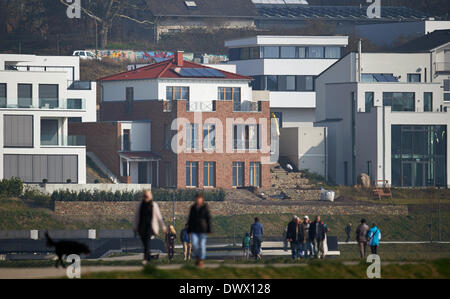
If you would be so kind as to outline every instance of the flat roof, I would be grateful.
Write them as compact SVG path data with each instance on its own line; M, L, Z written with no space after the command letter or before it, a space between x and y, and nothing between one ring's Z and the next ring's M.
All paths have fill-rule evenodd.
M258 36L229 40L225 41L225 46L230 48L237 47L251 46L266 45L331 45L344 46L348 45L348 36L341 36L337 35L333 36L328 35L326 36L286 36L264 35L256 35Z

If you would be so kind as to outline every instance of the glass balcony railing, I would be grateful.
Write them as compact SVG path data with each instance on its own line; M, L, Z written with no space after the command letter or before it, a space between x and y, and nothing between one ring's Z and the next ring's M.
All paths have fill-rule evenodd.
M51 109L58 110L56 109L73 110L86 110L86 99L42 99L44 98L39 99L39 104L35 103L32 99L28 98L10 99L0 98L0 108L20 109L41 109L46 110Z
M82 146L86 146L86 138L85 136L73 135L67 135L69 136L64 136L61 138L53 137L55 138L45 138L41 139L41 146L46 147L63 147Z
M92 86L91 81L68 81L68 89L71 90L91 90L92 88Z

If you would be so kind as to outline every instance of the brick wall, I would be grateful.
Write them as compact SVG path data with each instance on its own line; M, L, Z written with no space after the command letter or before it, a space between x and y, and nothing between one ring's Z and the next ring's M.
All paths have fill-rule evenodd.
M377 205L369 206L365 205L337 206L332 204L324 206L302 205L252 205L226 201L224 202L210 202L209 205L213 216L249 215L250 214L285 214L308 215L408 215L408 209L406 205L399 206L383 205ZM57 215L70 216L108 216L131 217L134 215L138 202L55 202L55 212ZM187 216L192 202L175 202L175 213L177 217ZM172 217L173 202L158 202L163 216L167 219Z

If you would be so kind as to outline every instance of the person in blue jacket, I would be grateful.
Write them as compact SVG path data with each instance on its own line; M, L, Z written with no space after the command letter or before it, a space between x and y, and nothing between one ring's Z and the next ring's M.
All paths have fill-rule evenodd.
M379 229L376 224L377 223L373 223L368 233L369 245L371 249L371 253L373 254L377 254L377 249L379 245L379 241L381 240L381 233Z

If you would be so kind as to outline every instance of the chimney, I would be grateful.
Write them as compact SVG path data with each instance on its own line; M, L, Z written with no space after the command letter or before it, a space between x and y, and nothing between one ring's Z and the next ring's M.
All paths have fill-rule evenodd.
M183 67L184 63L183 57L184 51L177 51L175 54L175 64L179 67Z

